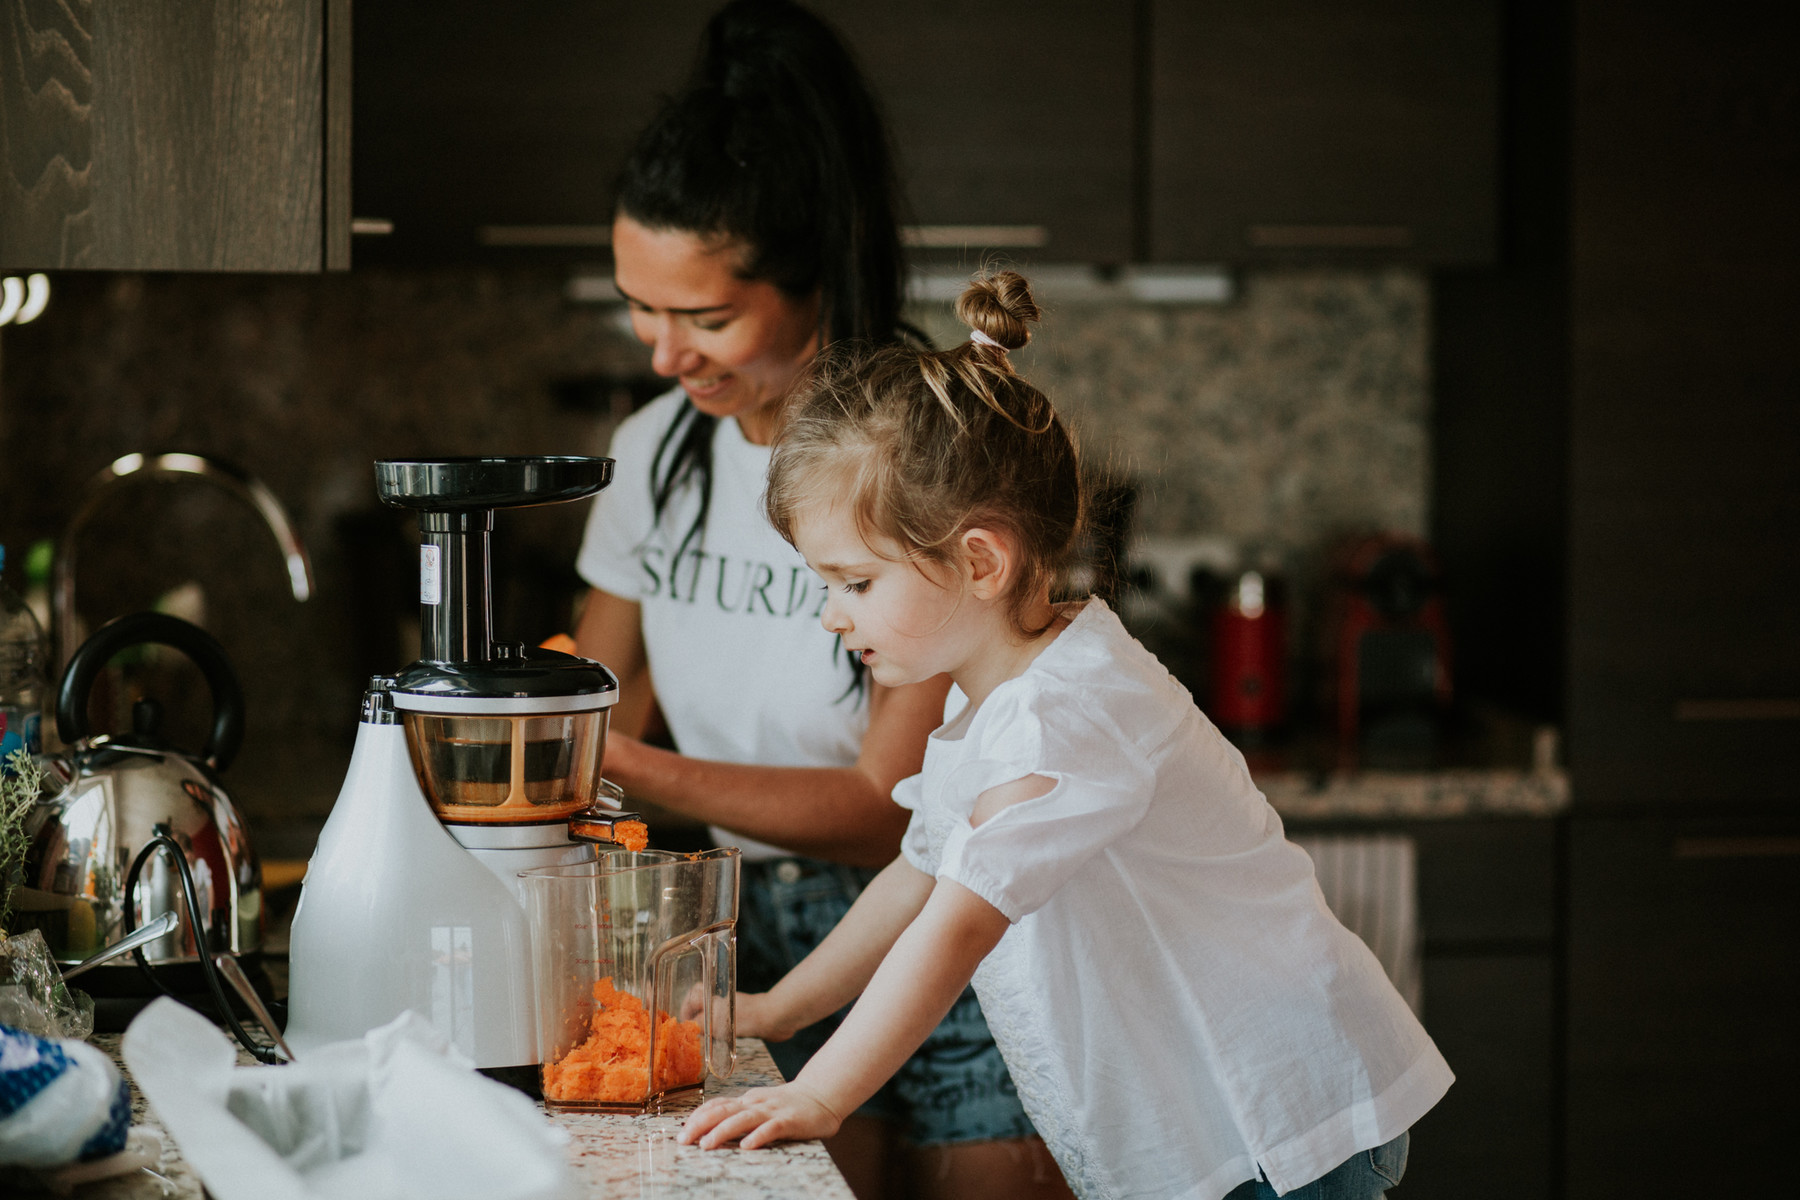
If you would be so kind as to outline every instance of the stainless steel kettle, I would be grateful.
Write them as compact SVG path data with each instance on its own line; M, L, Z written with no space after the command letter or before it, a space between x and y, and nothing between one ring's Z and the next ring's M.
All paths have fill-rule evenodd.
M70 658L59 685L56 709L59 734L71 750L51 765L64 786L33 814L24 878L14 897L22 928L39 927L59 962L77 962L126 935L124 887L132 861L163 824L181 848L194 884L205 928L193 928L177 871L167 853L149 857L137 882L132 925L142 925L171 910L180 915L180 926L143 948L151 966L197 963L201 952L242 956L260 952L263 936L261 869L238 812L218 779L241 745L244 728L244 695L223 648L206 631L170 615L146 612L119 617L94 633ZM130 734L89 734L87 715L89 693L103 668L119 651L142 644L161 644L181 651L201 670L211 690L214 712L208 742L197 756L172 747L158 733L160 706L153 700L138 701ZM131 958L101 971L132 971Z

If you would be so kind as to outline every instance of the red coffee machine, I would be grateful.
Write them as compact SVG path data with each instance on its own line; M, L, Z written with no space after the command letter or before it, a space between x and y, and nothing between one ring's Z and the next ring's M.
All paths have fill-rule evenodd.
M1358 750L1390 750L1405 754L1433 749L1452 699L1451 647L1438 562L1426 542L1406 535L1378 534L1344 544L1334 556L1324 619L1327 711L1334 715L1341 749L1353 757Z

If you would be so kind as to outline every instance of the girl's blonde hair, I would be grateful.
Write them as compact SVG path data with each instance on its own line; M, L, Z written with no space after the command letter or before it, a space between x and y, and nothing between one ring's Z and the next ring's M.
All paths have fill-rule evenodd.
M822 352L792 397L771 461L765 504L771 524L791 543L799 512L824 500L848 503L862 535L880 534L901 545L910 560L953 565L960 534L974 527L1002 528L1015 539L1020 569L1006 600L1014 626L1024 635L1035 635L1023 618L1034 600L1059 578L1076 546L1084 505L1075 441L1047 398L1015 372L1006 352L1026 345L1040 313L1023 276L999 270L976 278L957 301L957 316L994 345L972 340L943 351L837 344Z

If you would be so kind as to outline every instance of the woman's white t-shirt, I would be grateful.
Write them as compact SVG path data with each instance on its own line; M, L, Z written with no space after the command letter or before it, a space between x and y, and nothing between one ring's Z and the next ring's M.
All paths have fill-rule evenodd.
M819 620L826 593L797 551L776 533L764 516L763 497L771 449L746 441L736 420L719 420L713 437L711 501L705 528L676 560L676 552L700 507L697 487L681 488L657 522L652 498L652 467L659 443L688 399L675 388L623 422L613 437L614 482L594 500L576 567L591 586L638 603L652 683L676 747L687 756L728 762L786 766L846 766L856 761L868 723L867 701L850 691L853 679L847 659ZM714 835L743 848L746 858L769 858L783 851L723 829Z
M1285 839L1280 819L1253 784L1241 756L1200 713L1187 693L1101 602L1091 600L1027 669L932 734L922 773L900 783L894 799L913 810L903 852L917 868L968 887L1014 922L974 975L974 986L1027 1111L1080 1196L1216 1199L1262 1171L1278 1194L1306 1184L1354 1155L1403 1133L1446 1092L1453 1074L1369 950L1328 912L1305 853ZM1056 781L1052 790L970 827L973 802L987 789L1034 773Z

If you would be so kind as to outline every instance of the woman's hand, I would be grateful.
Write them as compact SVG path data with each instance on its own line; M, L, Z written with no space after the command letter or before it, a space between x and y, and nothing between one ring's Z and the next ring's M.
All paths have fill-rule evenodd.
M645 743L635 737L609 731L606 741L603 765L603 775L626 791L629 797L646 791Z
M820 1097L799 1082L776 1087L751 1089L737 1097L717 1097L702 1104L685 1122L677 1138L681 1144L697 1144L703 1149L715 1149L736 1141L742 1149L756 1149L782 1140L805 1140L829 1137L837 1132L843 1119Z
M767 1042L782 1042L790 1039L798 1030L794 1022L781 1012L771 993L749 993L739 992L736 996L736 1010L735 1029L738 1036L755 1037Z

